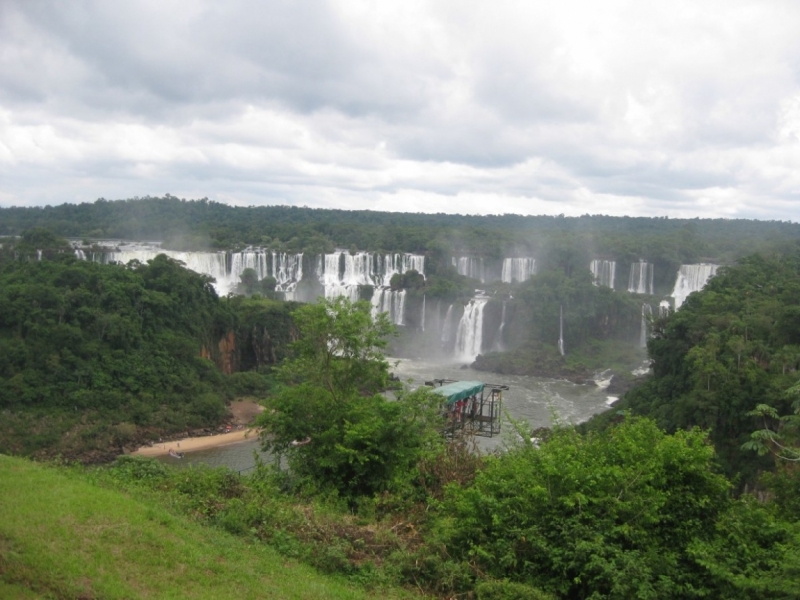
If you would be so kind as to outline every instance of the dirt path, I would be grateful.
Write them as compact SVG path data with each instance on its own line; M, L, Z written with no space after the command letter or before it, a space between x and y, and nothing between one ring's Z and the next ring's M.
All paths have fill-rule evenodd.
M241 400L231 402L230 410L233 416L232 424L236 426L241 425L250 425L260 413L264 411L264 407L256 402L249 400Z

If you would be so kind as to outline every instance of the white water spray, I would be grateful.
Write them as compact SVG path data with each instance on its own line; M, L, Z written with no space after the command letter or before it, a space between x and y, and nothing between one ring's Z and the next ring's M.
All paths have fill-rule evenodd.
M459 322L456 333L455 356L461 361L470 363L474 361L478 354L482 352L483 332L483 314L488 298L474 298L466 305L463 316Z
M535 274L535 259L531 258L505 258L503 262L501 279L504 283L521 282L525 281Z
M681 265L676 278L676 282L672 294L675 310L679 309L689 295L694 292L703 289L709 279L715 275L719 265L700 263L702 264Z
M654 292L654 267L652 264L642 261L631 264L628 287L628 291L631 293L652 295Z
M590 267L595 285L608 287L614 290L615 284L615 279L616 261L596 259L591 261Z
M651 305L646 303L642 305L641 318L640 341L640 346L645 349L647 345L649 323L653 313Z

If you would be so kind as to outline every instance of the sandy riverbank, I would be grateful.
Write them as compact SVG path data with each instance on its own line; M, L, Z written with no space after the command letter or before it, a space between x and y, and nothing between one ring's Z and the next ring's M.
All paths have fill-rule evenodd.
M131 454L150 457L167 455L171 449L177 452L188 452L222 446L258 438L260 430L255 428L247 427L264 408L255 402L245 400L231 403L232 425L243 427L230 432L207 436L189 437L141 447Z
M208 436L191 437L167 442L159 443L149 446L142 447L131 454L152 457L167 455L170 449L180 452L188 452L222 446L257 438L260 430L251 428L246 428L241 430L236 430L231 432Z

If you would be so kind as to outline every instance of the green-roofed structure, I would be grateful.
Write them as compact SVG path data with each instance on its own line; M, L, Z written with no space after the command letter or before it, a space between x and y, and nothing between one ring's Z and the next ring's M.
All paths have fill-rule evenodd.
M502 402L502 392L509 389L508 385L487 383L479 381L457 381L441 379L424 382L434 388L433 392L444 397L444 412L447 422L445 433L451 436L455 435L457 431L464 430L479 436L492 437L500 433L500 417Z
M433 392L444 396L448 405L452 404L456 402L482 393L484 387L484 383L479 381L456 381L434 389Z

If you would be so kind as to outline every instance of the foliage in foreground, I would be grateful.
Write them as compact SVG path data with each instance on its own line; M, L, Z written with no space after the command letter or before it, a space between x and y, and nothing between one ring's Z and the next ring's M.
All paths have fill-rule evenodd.
M581 435L572 430L558 431L540 448L525 442L505 455L489 458L472 487L451 489L442 526L451 554L469 563L477 572L496 578L506 578L569 598L721 598L786 597L799 595L800 543L797 526L779 522L767 509L752 502L731 500L727 479L713 472L714 453L700 430L682 431L667 436L650 420L633 419L600 434Z
M104 489L87 481L85 476L35 464L25 460L0 455L0 596L7 598L80 598L84 599L189 598L216 600L222 598L314 598L349 599L373 597L372 593L319 574L312 569L280 555L270 547L195 523L166 509L153 500L135 499L117 490ZM406 597L400 589L382 589L381 597Z
M338 572L362 583L411 585L444 596L477 594L477 598L709 598L728 599L796 597L800 592L800 529L796 509L797 473L774 478L775 502L760 504L750 497L732 498L728 481L713 470L713 449L698 429L668 436L647 419L631 419L601 434L580 435L573 429L556 430L539 448L524 442L505 453L471 461L463 446L446 446L437 456L425 458L418 466L421 478L410 502L407 488L360 499L357 507L328 496L306 496L287 490L283 474L262 465L252 477L243 478L221 469L171 470L158 462L124 457L110 470L97 471L99 479L119 485L154 491L176 510L239 535L264 541L285 555L306 561L327 572Z

